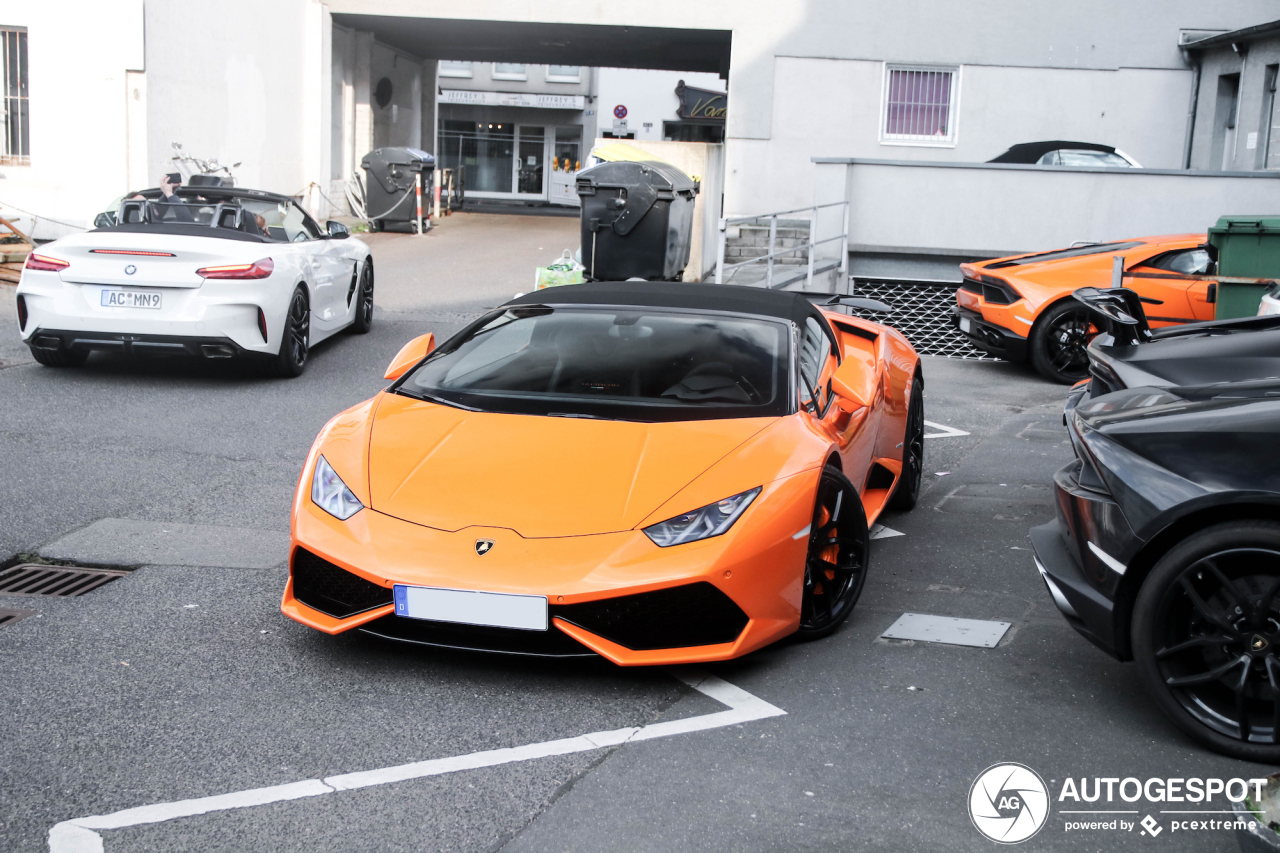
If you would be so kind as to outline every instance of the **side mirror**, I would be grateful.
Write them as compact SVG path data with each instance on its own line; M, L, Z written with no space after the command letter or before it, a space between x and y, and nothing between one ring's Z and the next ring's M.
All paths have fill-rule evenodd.
M349 229L341 223L333 220L330 220L325 223L329 239L344 239L349 237Z
M117 224L114 212L103 212L96 215L94 222L95 228L102 228L113 227Z
M408 343L397 353L384 374L384 379L391 380L396 380L403 376L410 369L434 350L435 346L435 340L433 332L415 338Z
M869 407L874 397L874 371L864 363L855 358L846 358L836 370L831 380L831 386L833 393L858 407Z

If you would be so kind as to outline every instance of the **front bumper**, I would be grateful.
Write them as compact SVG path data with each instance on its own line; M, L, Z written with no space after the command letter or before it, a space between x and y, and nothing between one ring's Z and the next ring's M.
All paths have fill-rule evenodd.
M559 657L598 654L620 665L661 665L724 660L746 654L796 631L807 539L793 539L795 531L809 524L815 475L811 471L768 484L752 510L771 505L772 512L748 512L727 534L687 545L659 549L640 531L527 540L510 529L474 526L450 533L408 522L365 508L344 522L329 516L304 497L295 504L290 578L282 602L282 612L296 621L332 635L354 629L392 639L434 646ZM478 627L395 616L391 594L394 584L543 596L548 600L551 627L546 632ZM307 571L314 557L332 568L321 585ZM495 541L483 558L474 549L477 538Z
M952 325L976 347L990 354L1006 360L1021 362L1027 360L1027 339L1006 328L987 321L980 313L965 308L953 307Z

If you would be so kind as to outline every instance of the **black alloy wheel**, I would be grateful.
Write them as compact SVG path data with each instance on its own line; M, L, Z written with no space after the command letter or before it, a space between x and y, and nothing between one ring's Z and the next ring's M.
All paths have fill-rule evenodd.
M864 584L869 555L869 532L863 507L856 488L837 468L827 466L821 474L813 519L810 529L803 584L799 637L806 640L819 638L830 634L848 617L859 597Z
M357 334L364 334L370 331L373 317L374 283L372 262L370 258L364 263L358 279L357 291L355 295L356 305L354 320L350 328L351 332Z
M79 367L85 364L89 355L89 350L56 349L42 349L32 345L30 349L33 358L41 365L58 368Z
M1088 376L1089 362L1087 346L1098 330L1090 323L1089 311L1073 299L1068 299L1047 310L1037 322L1030 337L1030 353L1033 366L1044 377L1062 384L1073 384Z
M924 451L924 426L923 382L918 374L912 382L903 443L902 472L887 505L891 509L907 511L916 505L921 487Z
M279 353L267 361L265 365L268 375L283 378L290 378L298 376L304 371L309 352L309 338L310 316L308 299L304 287L300 285L295 291L289 305L283 328Z
M1133 649L1145 682L1161 709L1185 732L1214 750L1242 759L1272 763L1280 762L1280 524L1266 521L1240 521L1216 525L1195 534L1172 549L1157 564L1143 584L1134 606Z

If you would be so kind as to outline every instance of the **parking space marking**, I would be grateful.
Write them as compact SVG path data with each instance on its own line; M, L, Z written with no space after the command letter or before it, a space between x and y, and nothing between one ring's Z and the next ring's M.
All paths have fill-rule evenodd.
M590 733L576 737L418 762L212 796L124 809L110 814L76 818L52 826L48 835L49 853L103 853L104 846L100 831L157 823L214 812L238 809L480 768L588 751L628 743L702 731L783 715L787 712L717 677L700 670L681 668L670 672L693 689L726 706L728 710L643 726Z
M906 534L878 523L873 525L869 533L869 538L873 540L877 539L898 537Z
M922 437L929 438L965 436L971 435L969 432L960 430L952 427L925 420L923 423L927 426L939 431L937 432L927 433Z

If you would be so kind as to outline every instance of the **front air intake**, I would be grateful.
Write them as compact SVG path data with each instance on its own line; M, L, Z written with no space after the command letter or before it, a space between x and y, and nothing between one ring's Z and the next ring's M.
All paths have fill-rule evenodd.
M646 650L688 647L731 643L740 635L748 621L747 615L724 593L711 583L701 582L683 586L571 605L556 605L551 608L552 615L631 650Z
M346 618L393 602L392 590L369 581L337 566L299 546L294 552L291 569L294 597L307 606L336 618Z

